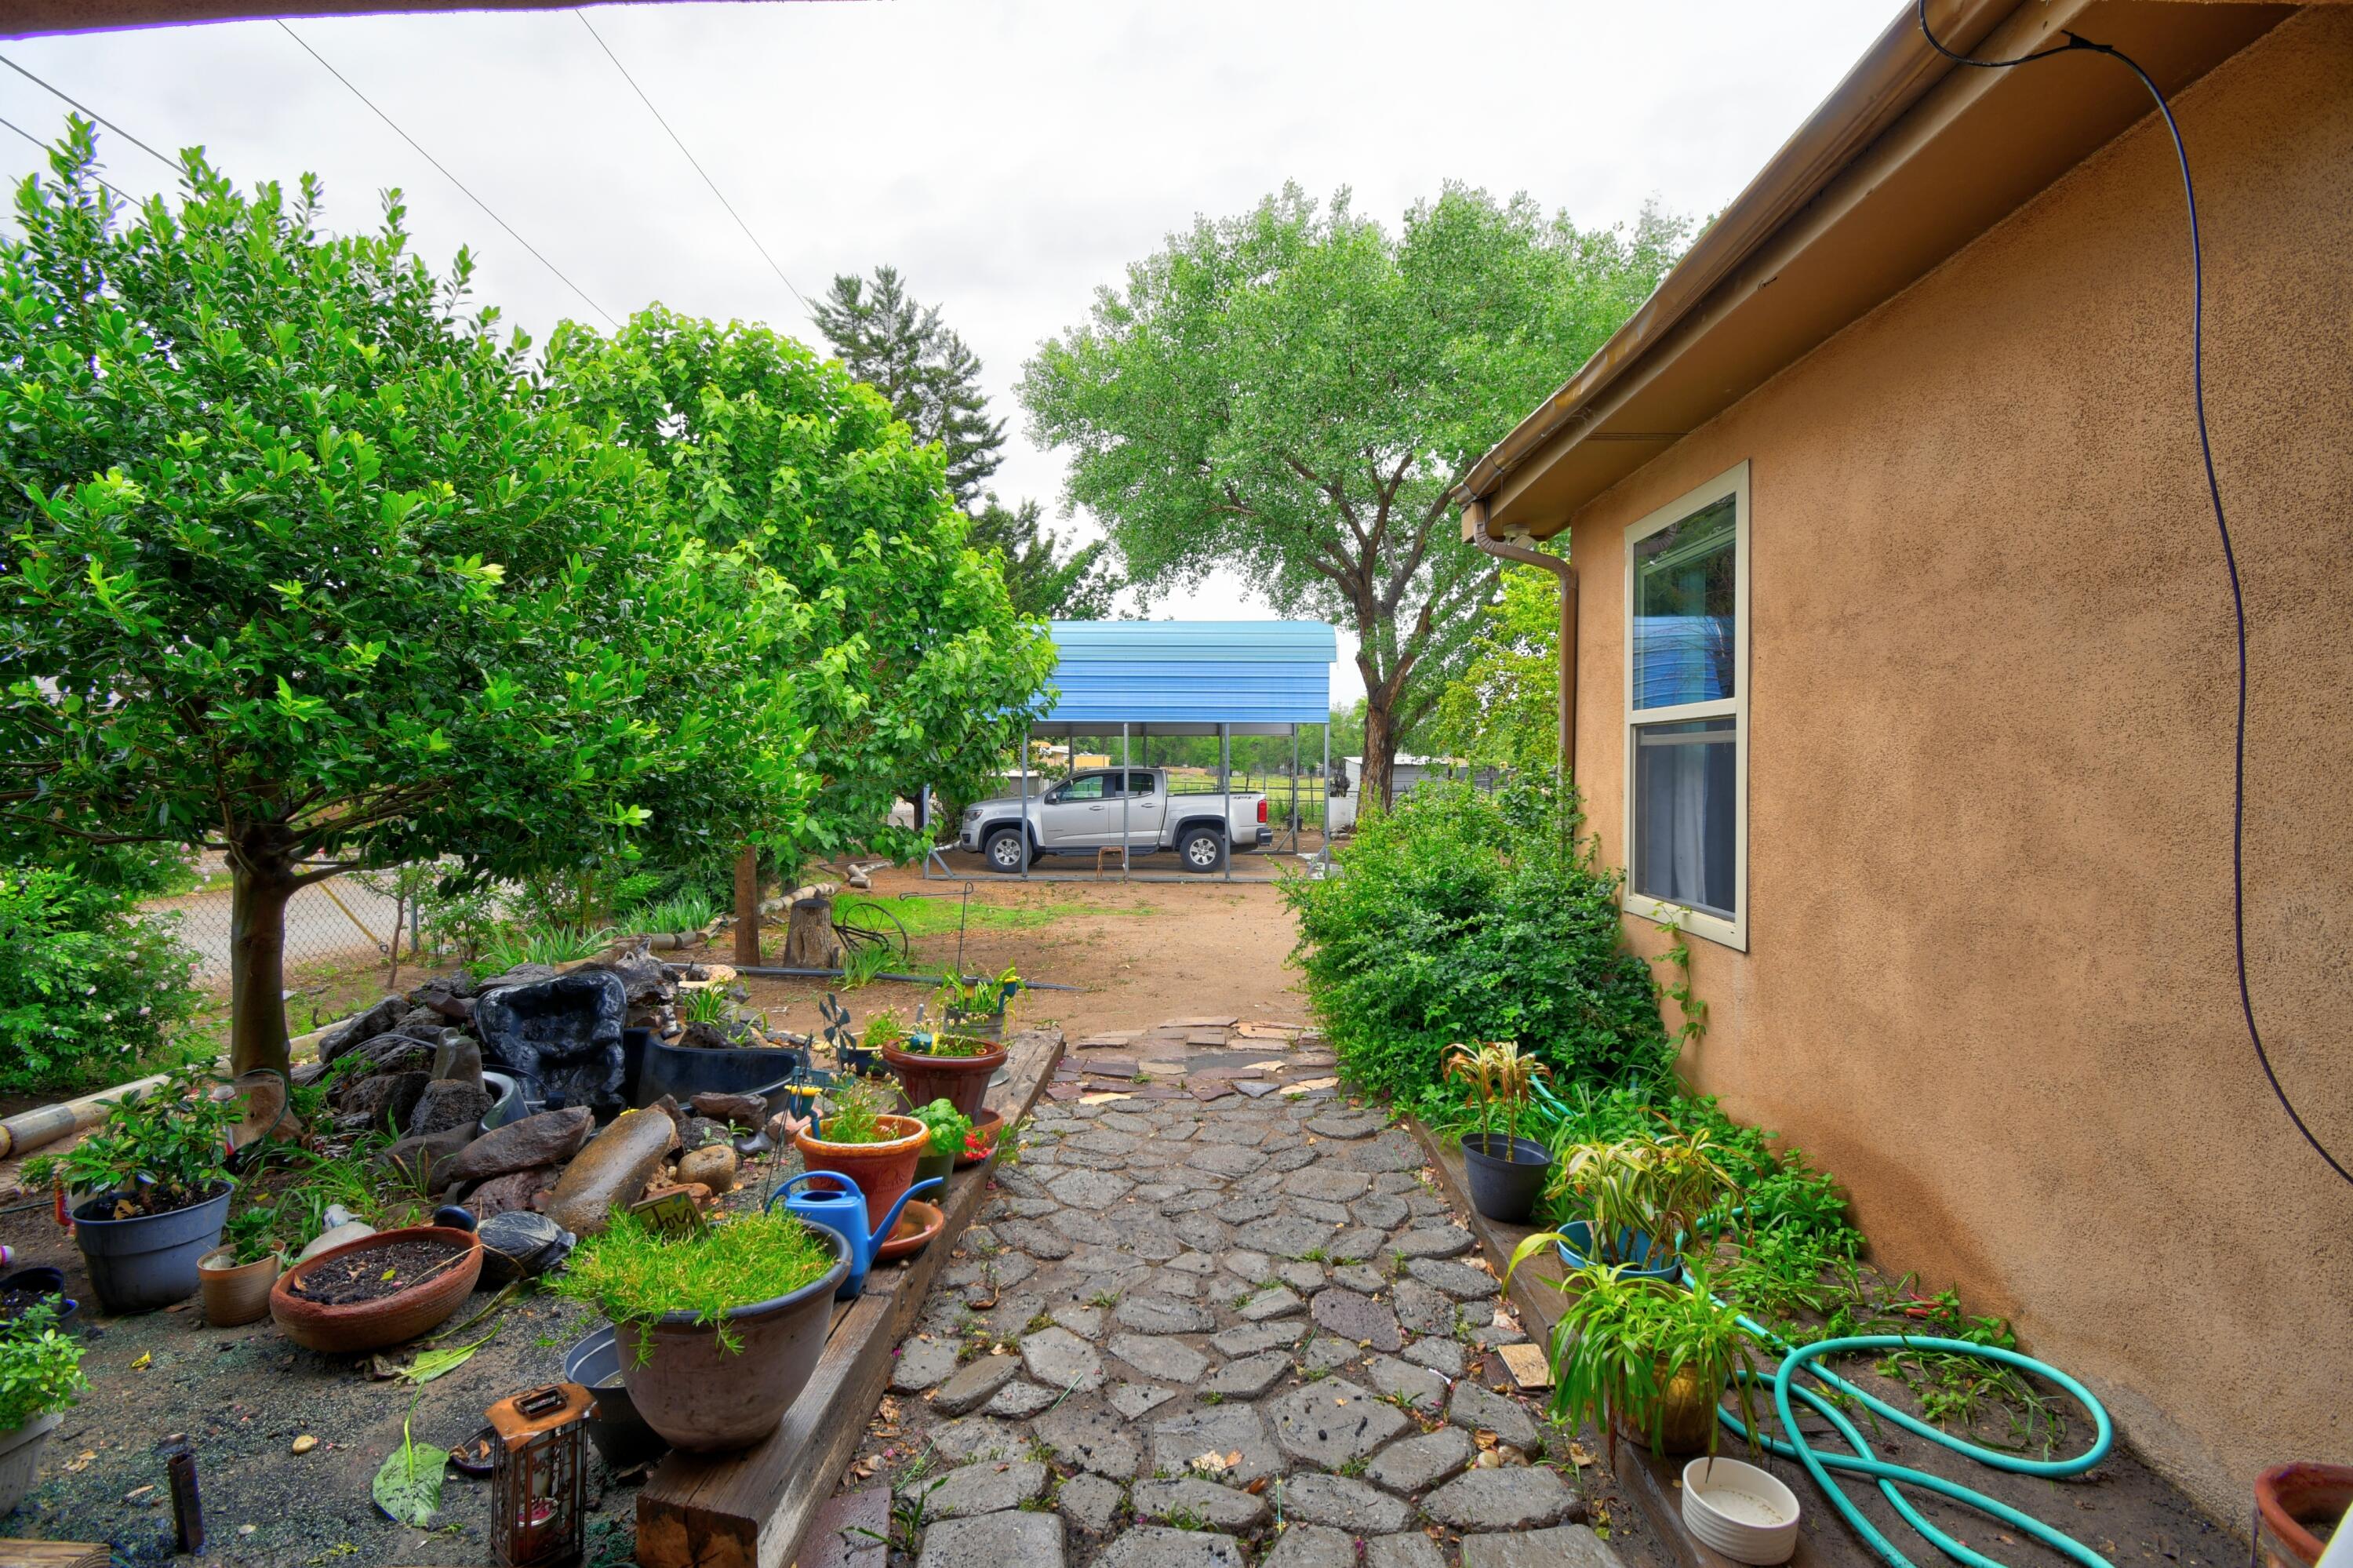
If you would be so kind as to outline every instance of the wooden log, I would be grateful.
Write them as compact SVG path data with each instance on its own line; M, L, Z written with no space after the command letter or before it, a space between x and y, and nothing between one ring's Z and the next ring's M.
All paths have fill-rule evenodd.
M700 1457L673 1453L654 1472L638 1498L637 1559L643 1568L786 1568L795 1562L887 1388L895 1346L913 1327L934 1277L987 1197L988 1166L953 1175L944 1200L942 1233L915 1258L871 1275L863 1296L837 1315L818 1368L774 1435L756 1447L733 1456ZM1064 1041L1059 1030L1019 1033L1008 1049L1008 1082L988 1098L1010 1126L1029 1112L1061 1054Z
M16 1539L0 1540L0 1568L105 1568L111 1559L108 1545Z
M829 969L840 968L844 948L833 926L834 898L839 890L837 884L822 883L797 888L788 900L787 927L783 967Z

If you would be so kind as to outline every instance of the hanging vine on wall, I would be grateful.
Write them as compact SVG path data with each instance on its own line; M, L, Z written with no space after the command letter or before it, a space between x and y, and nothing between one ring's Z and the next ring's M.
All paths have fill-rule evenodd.
M1682 922L1689 911L1672 906L1662 906L1664 913L1651 922L1656 929L1670 939L1671 947L1652 960L1668 966L1668 977L1662 985L1662 993L1676 1003L1683 1022L1674 1036L1677 1054L1697 1045L1707 1032L1708 1002L1694 995L1690 969L1692 953Z

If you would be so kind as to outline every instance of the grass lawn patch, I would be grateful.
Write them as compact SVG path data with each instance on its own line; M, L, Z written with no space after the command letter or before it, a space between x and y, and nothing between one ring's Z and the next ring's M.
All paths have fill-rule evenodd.
M968 930L1030 928L1068 917L1092 916L1144 916L1155 912L1148 906L1113 906L1071 899L1007 906L974 900L961 910L956 896L845 895L835 900L836 922L890 931L893 916L913 938L956 931L961 918Z

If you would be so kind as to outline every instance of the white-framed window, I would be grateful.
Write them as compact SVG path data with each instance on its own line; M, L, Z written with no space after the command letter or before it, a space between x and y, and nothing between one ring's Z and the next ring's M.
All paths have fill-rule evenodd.
M1626 911L1652 919L1681 912L1686 931L1745 951L1746 910L1749 484L1746 461L1630 526L1626 535Z

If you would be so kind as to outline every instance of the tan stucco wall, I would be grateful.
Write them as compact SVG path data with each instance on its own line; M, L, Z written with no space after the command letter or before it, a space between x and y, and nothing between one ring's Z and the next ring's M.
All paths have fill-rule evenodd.
M2283 1458L2353 1458L2353 1200L2282 1118L2249 1050L2232 982L2229 816L2233 673L2229 599L2189 423L2185 221L2169 144L2148 121L1949 261L1586 507L1572 524L1581 589L1578 779L1608 859L1624 863L1623 527L1745 459L1752 462L1749 952L1694 941L1694 983L1713 1012L1687 1074L1740 1118L1780 1129L1842 1179L1882 1262L2014 1318L2024 1342L2090 1381L2138 1448L2241 1531L2254 1473ZM2206 225L2209 407L2253 624L2247 932L2255 1007L2283 1079L2332 1149L2353 1160L2353 12L2334 8L2293 18L2179 100Z

